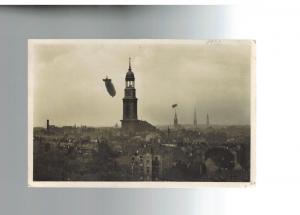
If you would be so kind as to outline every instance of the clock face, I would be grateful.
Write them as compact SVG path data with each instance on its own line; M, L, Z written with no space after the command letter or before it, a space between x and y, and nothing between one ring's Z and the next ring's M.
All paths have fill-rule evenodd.
M134 89L130 89L132 90L125 90L125 96L132 97L136 96L135 95L135 93Z
M125 93L126 96L132 96L132 92L127 90Z

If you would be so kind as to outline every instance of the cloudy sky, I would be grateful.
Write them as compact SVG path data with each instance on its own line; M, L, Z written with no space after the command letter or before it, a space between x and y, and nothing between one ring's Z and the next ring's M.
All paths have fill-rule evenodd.
M58 126L80 124L91 126L110 126L120 122L122 115L122 100L124 93L125 77L128 67L128 58L132 57L132 68L135 75L138 103L138 117L155 125L167 125L172 123L174 113L171 107L174 102L178 104L177 113L180 124L191 124L193 120L193 112L196 107L199 124L205 123L206 114L209 113L212 124L250 124L250 85L251 41L188 41L134 40L31 40L29 46L29 71L32 78L33 96L33 120L34 126L45 126L46 119L50 119L50 123ZM116 97L108 96L103 80L107 76L111 78L116 90Z

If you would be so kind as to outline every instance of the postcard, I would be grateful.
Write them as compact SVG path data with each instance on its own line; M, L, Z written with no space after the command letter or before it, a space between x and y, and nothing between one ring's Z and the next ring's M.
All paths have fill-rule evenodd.
M106 40L30 39L28 43L28 184L32 187L190 187L215 186L246 186L255 184L255 40Z

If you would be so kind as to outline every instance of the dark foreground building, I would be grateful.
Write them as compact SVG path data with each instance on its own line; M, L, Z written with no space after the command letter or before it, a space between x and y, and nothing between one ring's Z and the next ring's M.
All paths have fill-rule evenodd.
M129 59L129 66L127 74L126 72L125 82L125 86L123 102L123 120L121 120L122 126L122 130L129 133L141 132L148 131L153 131L157 129L152 125L146 121L138 120L137 109L137 102L135 84L135 79L133 71L132 73L130 58Z

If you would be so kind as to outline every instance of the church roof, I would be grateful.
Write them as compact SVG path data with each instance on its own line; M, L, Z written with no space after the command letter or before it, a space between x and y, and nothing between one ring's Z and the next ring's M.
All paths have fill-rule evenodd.
M134 81L135 77L134 78L134 74L131 70L128 70L127 74L126 72L126 81Z

